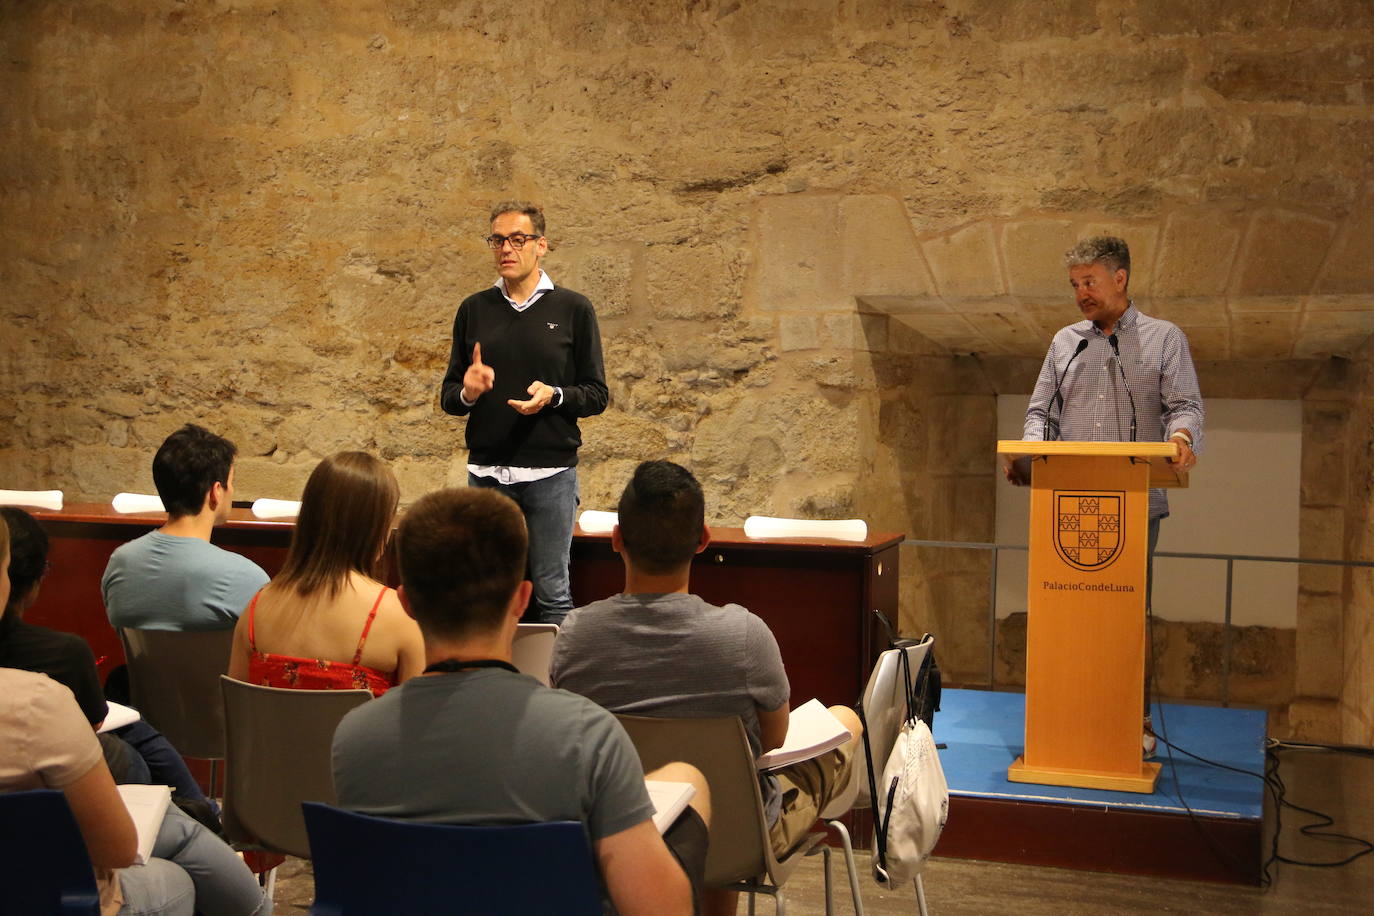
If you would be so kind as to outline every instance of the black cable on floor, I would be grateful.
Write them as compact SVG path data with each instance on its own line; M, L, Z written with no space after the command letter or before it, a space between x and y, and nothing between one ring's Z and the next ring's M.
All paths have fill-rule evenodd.
M1334 819L1326 813L1295 804L1286 798L1286 786L1279 774L1279 753L1285 749L1285 742L1273 742L1266 749L1266 758L1273 761L1272 769L1266 767L1267 783L1272 785L1276 791L1275 800L1275 831L1270 860L1303 867L1331 868L1344 866L1374 851L1374 843L1363 838L1323 829L1334 825ZM1298 832L1310 838L1357 845L1363 848L1341 859L1326 861L1301 860L1281 855L1278 850L1281 823L1280 812L1284 806L1318 819L1300 827ZM1360 756L1370 756L1369 754L1356 752ZM1346 751L1334 751L1338 753L1349 753Z
M1365 746L1272 741L1267 742L1264 774L1258 773L1205 758L1168 741L1164 706L1161 702L1149 704L1159 712L1160 726L1156 738L1165 745L1176 796L1196 828L1220 861L1243 877L1247 871L1223 850L1210 835L1184 798L1174 756L1175 750L1203 764L1262 780L1273 802L1275 821L1270 854L1261 866L1261 885L1266 887L1272 884L1271 868L1275 862L1305 867L1340 867L1374 851L1374 844L1362 838L1323 829L1334 825L1334 819L1327 814L1295 804L1287 799L1287 787L1279 773L1279 752L1285 749L1317 750L1361 756L1374 757L1374 749ZM1282 810L1286 807L1318 819L1299 828L1300 833L1311 838L1356 844L1364 848L1342 859L1330 861L1301 860L1279 854L1279 843L1282 832ZM1148 682L1151 698L1157 697L1156 666L1153 662L1154 645L1152 609L1147 601L1146 613L1151 662Z

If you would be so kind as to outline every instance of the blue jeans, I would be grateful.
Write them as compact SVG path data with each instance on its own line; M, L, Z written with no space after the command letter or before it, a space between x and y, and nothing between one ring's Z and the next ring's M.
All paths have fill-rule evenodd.
M141 916L145 914L190 914L197 912L206 916L269 916L274 906L255 877L227 844L173 806L166 813L153 848L153 857L148 864L119 870L118 875L125 902L119 916Z
M577 473L575 466L545 479L524 483L503 484L493 478L468 475L469 486L495 489L512 499L521 509L525 517L529 537L528 574L533 586L533 606L536 622L560 624L573 607L569 577L569 560L571 539L579 497Z
M218 805L212 800L207 798L190 772L181 756L164 736L145 720L141 719L121 728L114 729L111 733L129 744L145 762L148 773L145 779L130 779L124 781L171 785L176 796L205 802L218 812Z

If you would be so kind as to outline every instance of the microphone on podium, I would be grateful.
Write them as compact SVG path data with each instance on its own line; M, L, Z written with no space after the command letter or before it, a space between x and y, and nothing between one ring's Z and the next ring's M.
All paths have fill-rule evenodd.
M1062 384L1067 380L1068 370L1072 363L1087 347L1089 342L1087 338L1083 338L1065 366L1063 375L1056 378L1055 389L1050 402L1047 406L1043 437L1046 442L1051 440L1050 431L1053 424L1055 439L1059 437L1059 423L1052 423L1052 414L1056 399L1059 404L1061 419L1063 410L1063 399L1061 395Z
M1120 357L1119 345L1117 336L1114 332L1107 338L1116 358L1117 365L1123 385L1127 392L1131 407L1131 414L1130 441L1137 442L1137 414L1133 396L1126 378Z

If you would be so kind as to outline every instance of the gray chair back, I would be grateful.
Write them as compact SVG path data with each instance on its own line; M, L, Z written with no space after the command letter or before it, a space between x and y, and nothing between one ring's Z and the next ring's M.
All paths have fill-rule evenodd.
M549 686L549 672L554 644L560 628L555 624L522 624L518 624L512 647L512 662L520 672L534 677L546 686Z
M706 873L706 885L718 888L765 874L781 884L769 841L757 771L744 728L738 717L708 718L657 718L617 715L636 748L646 772L678 760L696 766L705 776L711 795L711 817Z
M234 629L182 632L121 628L119 632L127 660L132 703L146 721L158 729L182 755L195 758L215 759L224 757L223 711L218 679L228 668Z
M920 668L934 641L934 636L927 635L920 643L910 647L886 650L881 653L870 674L862 699L869 744L876 776L880 777L900 733L906 712L905 681L902 671L901 654L906 653L913 686L918 688ZM872 808L867 777L864 769L856 769L856 776L859 781L859 792L855 808ZM864 767L865 763L861 748L855 767Z
M333 805L336 801L332 778L331 749L334 732L345 714L373 697L368 690L304 690L256 686L224 676L220 677L225 715L227 773L222 820L230 840L240 847L256 847L303 858L311 857L301 803L309 800Z

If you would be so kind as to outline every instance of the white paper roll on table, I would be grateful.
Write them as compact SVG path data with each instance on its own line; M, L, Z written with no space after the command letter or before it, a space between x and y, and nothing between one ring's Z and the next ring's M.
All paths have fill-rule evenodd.
M284 500L265 498L260 498L252 504L251 510L255 517L262 519L294 518L299 515L302 503L298 501Z
M812 520L755 516L751 516L745 521L744 530L747 537L758 539L771 538L827 538L854 541L861 541L867 538L867 525L863 519L831 520Z
M610 533L618 523L618 513L594 510L584 510L579 517L578 523L584 532L593 533Z
M160 498L156 495L123 492L116 494L112 501L112 506L115 511L124 514L132 514L165 512L165 508Z
M0 505L20 506L46 509L59 512L63 507L63 491L59 490L36 491L18 490L0 490Z

